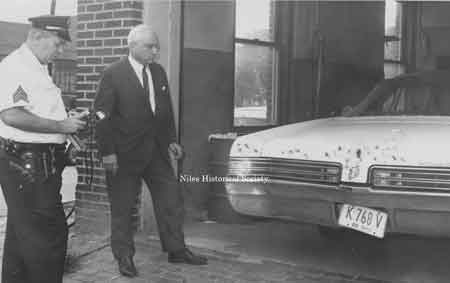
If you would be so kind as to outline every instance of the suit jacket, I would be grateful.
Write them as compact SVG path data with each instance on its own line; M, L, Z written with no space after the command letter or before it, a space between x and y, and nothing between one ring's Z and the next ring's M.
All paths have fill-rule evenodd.
M166 73L161 65L154 63L149 65L154 87L156 107L154 115L151 109L149 98L149 94L145 92L127 57L106 68L100 82L94 104L95 111L101 111L106 114L106 118L98 122L96 128L96 138L100 153L103 156L115 153L118 157L119 166L127 166L138 170L144 167L150 159L152 151L155 146L159 147L163 156L169 160L168 153L168 145L176 141L176 137L171 99Z

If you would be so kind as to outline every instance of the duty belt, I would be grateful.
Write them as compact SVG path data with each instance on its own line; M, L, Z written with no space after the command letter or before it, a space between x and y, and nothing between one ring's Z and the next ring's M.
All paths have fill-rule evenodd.
M64 168L64 160L65 144L53 144L47 143L43 144L39 143L24 143L2 138L0 136L0 147L6 154L11 168L15 169L21 173L25 180L29 182L44 181L51 175L55 174L58 168L59 167Z

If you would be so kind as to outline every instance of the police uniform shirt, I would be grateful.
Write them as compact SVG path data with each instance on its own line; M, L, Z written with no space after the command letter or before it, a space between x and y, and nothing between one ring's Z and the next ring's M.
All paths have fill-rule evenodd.
M0 63L0 83L2 90L0 93L0 112L15 107L23 107L30 112L40 117L55 120L64 120L67 116L61 94L61 90L53 83L52 78L48 75L47 66L41 64L26 44L24 43L21 47L15 50ZM7 125L0 120L0 136L6 139L11 139L18 142L31 143L64 143L66 139L66 134L58 134L40 133L24 131Z

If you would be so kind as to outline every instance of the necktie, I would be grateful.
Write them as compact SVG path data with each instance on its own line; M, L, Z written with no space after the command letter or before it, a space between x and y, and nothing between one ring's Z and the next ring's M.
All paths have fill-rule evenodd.
M151 87L150 89L149 83L149 79L146 70L146 66L144 65L142 70L143 86L145 93L150 96L149 97L150 105L153 113L155 113L155 103L153 91L153 87ZM153 84L151 85L153 86Z

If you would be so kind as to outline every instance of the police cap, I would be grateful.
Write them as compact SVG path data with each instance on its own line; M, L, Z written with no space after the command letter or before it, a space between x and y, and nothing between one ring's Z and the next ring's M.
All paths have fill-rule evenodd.
M42 15L44 16L33 17L28 19L31 23L33 28L36 28L44 30L55 33L59 37L67 41L71 41L69 33L69 18L70 17L66 16Z

